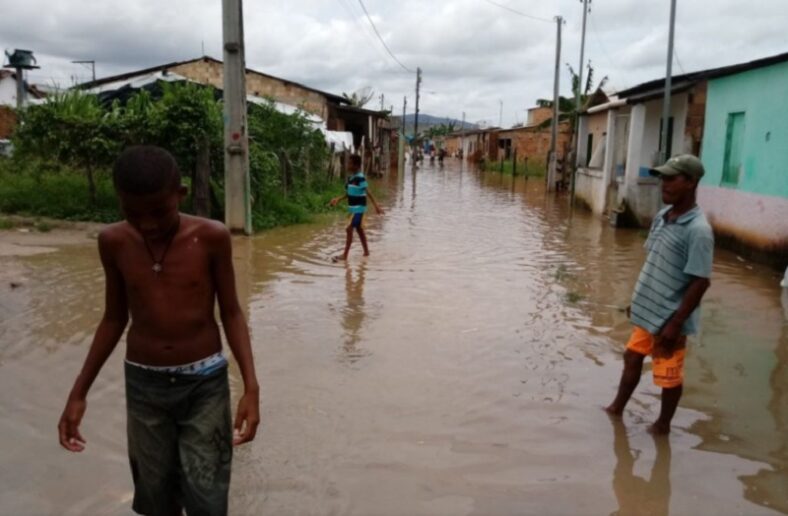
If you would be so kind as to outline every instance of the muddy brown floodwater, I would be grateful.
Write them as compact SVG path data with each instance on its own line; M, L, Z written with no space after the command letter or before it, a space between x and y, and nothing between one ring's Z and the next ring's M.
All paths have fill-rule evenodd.
M377 183L388 213L367 218L372 256L364 260L355 246L348 264L332 265L329 258L341 249L344 217L333 216L315 224L282 229L235 241L235 260L242 303L247 309L262 388L262 425L255 443L236 451L231 498L231 514L314 515L682 514L693 515L788 513L788 299L782 301L778 274L723 251L716 252L713 284L704 301L701 334L690 343L685 392L670 439L653 439L645 430L659 409L658 391L647 372L621 423L611 421L600 408L614 396L629 328L624 312L641 263L644 232L612 229L601 219L580 211L570 216L565 200L544 196L542 182L463 170L451 159L444 168L427 167ZM74 456L58 448L55 427L68 389L80 366L101 313L103 281L93 241L85 239L47 253L0 256L0 436L0 514L129 514L132 486L126 456L121 344L92 388L83 429L89 447ZM231 382L236 397L241 384L234 367Z

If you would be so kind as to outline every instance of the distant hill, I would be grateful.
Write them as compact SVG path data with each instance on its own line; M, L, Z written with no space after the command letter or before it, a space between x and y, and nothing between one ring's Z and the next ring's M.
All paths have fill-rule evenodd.
M463 128L462 121L454 118L446 117L438 117L423 113L419 113L419 130L420 132L434 126L454 124L454 127L458 130ZM413 131L415 119L415 114L407 114L405 117L406 131ZM395 127L400 127L402 116L393 116L391 119ZM464 125L464 129L478 129L477 125L466 121Z

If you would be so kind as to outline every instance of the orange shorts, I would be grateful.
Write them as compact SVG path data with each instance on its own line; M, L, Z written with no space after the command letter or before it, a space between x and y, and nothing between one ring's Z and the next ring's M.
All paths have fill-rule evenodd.
M627 344L627 349L643 355L652 355L652 368L654 384L663 388L672 388L681 385L683 381L684 360L686 352L686 336L682 334L675 349L671 352L666 352L660 348L658 344L659 338L651 334L643 328L635 327Z

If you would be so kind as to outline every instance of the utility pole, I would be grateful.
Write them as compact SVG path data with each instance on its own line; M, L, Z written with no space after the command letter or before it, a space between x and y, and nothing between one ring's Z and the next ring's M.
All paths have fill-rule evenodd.
M415 109L414 128L414 142L417 141L418 131L419 102L420 98L420 86L422 81L421 76L421 69L417 68L416 93Z
M77 64L89 64L91 65L92 73L92 81L95 82L96 78L95 64L95 60L74 60L76 61L72 61L72 63Z
M465 126L466 114L463 110L462 117L462 124L461 129L462 133L461 144L461 156L464 161L466 159L465 142Z
M666 76L663 104L662 127L661 143L659 151L660 161L659 165L663 164L670 157L667 155L669 132L669 124L671 108L672 72L672 66L674 42L676 7L676 0L671 0L669 33Z
M502 99L499 99L499 127L502 128L502 119L503 107L503 103Z
M383 93L381 93L380 98L380 110L383 111L384 109L384 102L385 98Z
M407 98L406 95L403 99L403 105L401 123L399 138L398 153L398 173L400 178L403 177L405 161L405 121L407 102ZM393 111L393 105L392 107L392 113Z
M224 66L224 135L225 155L224 159L225 169L225 223L231 231L237 232L242 231L248 235L252 234L248 142L246 111L245 61L242 0L222 0L223 14Z
M584 56L587 16L589 10L588 6L591 0L580 0L583 4L582 33L581 40L580 61L578 73L578 82L577 91L575 92L576 100L574 135L574 140L570 145L575 150L573 158L574 163L571 163L572 168L571 187L571 206L574 206L576 172L578 165L577 161L579 154L579 143L577 139L579 136L579 120L582 100L584 61Z
M556 187L556 175L557 159L556 152L558 132L559 114L559 79L561 47L561 34L563 19L560 15L555 17L557 26L556 54L554 76L554 89L553 112L551 127L551 136L547 179L548 185L548 191L554 191Z

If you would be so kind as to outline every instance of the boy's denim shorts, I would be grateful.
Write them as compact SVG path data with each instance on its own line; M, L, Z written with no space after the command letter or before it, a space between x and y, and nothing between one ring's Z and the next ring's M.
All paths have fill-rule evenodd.
M128 449L134 485L133 511L147 515L173 514L182 507L188 515L223 515L227 513L232 453L232 431L227 366L207 375L176 375L148 370L127 363L125 367L126 385Z

